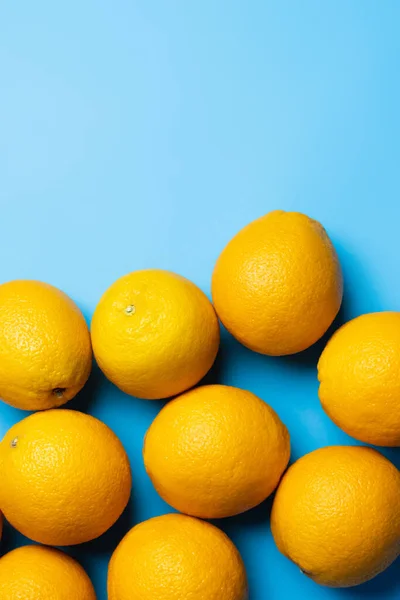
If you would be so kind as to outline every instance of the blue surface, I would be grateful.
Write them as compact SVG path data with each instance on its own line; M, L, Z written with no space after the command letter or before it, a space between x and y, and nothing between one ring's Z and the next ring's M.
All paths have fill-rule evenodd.
M0 255L0 279L37 278L59 286L75 299L89 320L101 293L119 276L142 267L168 268L189 277L209 294L212 266L224 244L247 222L275 208L303 211L320 220L327 228L339 252L345 275L345 300L337 324L366 311L400 308L400 238L399 1L393 0L276 1L188 0L92 0L63 2L22 0L0 4ZM294 459L322 445L354 442L331 423L320 408L317 396L316 362L323 343L300 355L276 360L250 353L224 333L220 355L209 379L248 388L273 405L291 431ZM70 406L91 412L112 427L126 446L133 466L134 492L129 509L114 528L99 540L70 550L87 569L96 586L99 600L105 600L106 567L113 548L132 524L169 510L153 489L144 472L141 456L142 438L161 404L136 400L119 393L96 369L87 387ZM320 600L359 599L400 600L400 561L368 585L342 591L317 587L276 551L269 529L270 500L247 514L218 523L238 545L248 569L251 600L299 598ZM0 406L0 435L25 414ZM23 540L9 528L5 532L4 551ZM400 449L385 452L400 468Z

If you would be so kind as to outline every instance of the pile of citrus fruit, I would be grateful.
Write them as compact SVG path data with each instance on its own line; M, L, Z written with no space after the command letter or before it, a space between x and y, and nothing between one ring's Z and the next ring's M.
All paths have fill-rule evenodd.
M272 533L279 550L318 584L336 587L359 585L386 569L400 554L400 471L378 451L366 446L327 446L304 456L287 469L290 457L290 435L276 412L250 391L222 385L196 386L213 365L220 344L219 319L234 337L254 352L277 356L301 352L320 339L335 319L342 301L342 272L333 246L322 225L302 214L275 211L248 225L231 240L218 258L212 278L212 304L195 284L171 272L156 270L135 271L116 281L103 295L94 313L90 333L77 306L60 290L38 281L14 281L0 285L0 399L15 407L35 412L11 427L0 444L0 511L13 527L40 545L29 545L10 552L0 559L0 596L1 600L95 600L95 592L88 576L76 561L53 547L79 544L100 537L121 516L131 494L131 471L128 457L118 437L103 422L77 411L62 408L85 384L91 371L92 353L104 374L125 393L147 400L174 397L158 414L146 434L142 451L145 468L159 495L179 513L167 514L136 525L121 541L110 560L108 576L108 600L247 600L248 592L245 568L238 550L225 534L205 519L229 517L251 509L275 492L271 518ZM360 316L337 330L322 353L318 366L319 396L323 409L339 427L361 442L382 446L400 446L400 313L384 312Z

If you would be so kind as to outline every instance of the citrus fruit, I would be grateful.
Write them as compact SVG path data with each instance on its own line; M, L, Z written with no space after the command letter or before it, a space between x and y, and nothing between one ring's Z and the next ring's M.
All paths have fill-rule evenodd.
M320 382L319 395L323 408L332 420L348 434L366 443L385 446L400 446L400 312L382 312L363 315L347 323L338 330L329 341L320 358L318 366L318 375Z
M334 319L340 307L342 296L342 277L337 255L325 230L321 224L303 214L294 212L274 211L243 228L228 244L222 252L215 266L212 279L212 295L216 311L222 322L231 334L251 350L268 355L286 355L296 353L309 347L323 335Z
M73 559L64 553L52 548L31 545L18 548L0 558L0 599L6 600L96 600L94 588L88 576L82 567Z
M89 541L103 534L121 515L129 499L131 487L131 477L128 459L123 447L116 435L103 423L93 417L74 411L59 409L36 413L27 417L15 425L8 431L0 444L0 467L2 475L2 483L0 487L0 505L7 520L19 531L32 540L45 544L63 546Z
M150 519L136 526L125 536L115 551L110 561L108 577L108 600L248 600L245 568L236 547L223 532L210 524L184 515L170 514Z
M320 584L335 587L346 587L360 584L380 573L394 561L400 553L400 472L392 463L375 450L366 447L330 446L307 454L290 467L277 490L273 506L271 520L272 533L279 550L296 564L307 575Z
M87 380L91 370L92 358L90 335L82 313L70 298L58 289L48 284L30 280L17 280L0 285L0 399L15 407L26 410L42 410L62 405L74 397L81 389Z
M259 504L274 491L288 463L290 454L290 441L288 431L273 409L252 393L241 389L220 385L202 386L183 394L165 406L156 417L146 434L143 452L145 467L157 491L164 500L181 512L204 518L215 518L231 516L245 511Z
M208 372L214 361L219 347L219 326L217 317L211 303L199 288L187 279L167 271L152 269L130 273L118 280L105 292L95 311L91 326L91 331L94 353L99 366L108 378L124 392L141 398L150 399L166 398L180 393L196 384Z

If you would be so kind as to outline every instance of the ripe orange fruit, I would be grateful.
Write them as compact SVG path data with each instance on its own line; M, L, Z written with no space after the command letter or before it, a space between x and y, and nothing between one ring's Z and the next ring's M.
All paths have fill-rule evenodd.
M92 583L83 568L73 559L64 553L52 548L31 545L22 547L12 551L0 558L0 599L6 600L96 600L96 595Z
M93 417L75 411L63 410L51 410L31 415L10 428L0 444L0 471L2 475L2 483L0 487L0 505L7 520L19 531L32 540L45 544L63 546L89 541L103 534L121 515L129 499L131 487L131 476L128 458L119 439L105 424Z
M200 387L184 394L166 405L155 418L146 435L143 452L145 467L157 491L164 500L181 512L204 518L215 518L231 516L245 511L259 504L274 491L288 463L290 454L290 441L288 431L273 409L252 393L237 388L220 385Z
M113 554L109 567L108 580L108 596L109 600L211 600L248 600L245 568L236 547L223 532L210 524L184 515L170 514L150 519L136 526L126 535Z
M178 394L195 385L208 371L214 362L219 347L219 329L218 320L212 305L200 289L188 280L168 271L152 269L130 273L118 280L105 292L95 311L91 326L92 341L96 360L107 377L124 392L142 398L150 399L165 398Z
M342 296L342 274L336 253L328 236L321 224L303 214L294 212L274 211L243 228L228 244L222 252L215 266L212 281L212 295L216 311L222 322L232 335L251 350L268 355L285 355L299 352L309 347L323 335L334 319L340 307Z
M400 473L396 467L378 452L367 447L333 446L317 450L303 457L290 467L277 490L273 506L271 520L272 533L279 550L296 564L304 573L320 584L335 587L346 587L360 584L372 578L388 567L400 553Z
M318 366L318 377L320 382L319 395L324 410L337 425L350 435L364 442L384 446L400 446L400 312L382 312L363 315L345 324L334 334L321 355Z
M55 287L38 281L17 280L0 285L0 399L15 407L26 410L42 410L62 405L74 397L81 389L89 377L92 361L90 335L82 313L68 296Z

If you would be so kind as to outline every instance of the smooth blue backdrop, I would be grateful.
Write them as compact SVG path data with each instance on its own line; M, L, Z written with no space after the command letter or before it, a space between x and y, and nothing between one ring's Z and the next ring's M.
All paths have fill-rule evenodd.
M161 267L184 274L209 293L212 267L223 245L247 222L275 208L304 211L325 224L339 252L345 275L345 300L337 324L366 311L400 308L399 235L400 203L399 37L400 3L396 0L275 0L141 0L70 0L66 2L18 0L0 3L0 280L35 277L60 287L74 298L89 320L101 293L119 276L142 267ZM208 380L237 385L251 390L273 405L292 432L293 460L321 445L355 442L335 427L321 410L317 396L316 362L324 342L299 356L272 360L249 352L224 333L220 355ZM142 438L161 403L140 401L120 394L96 369L87 387L71 405L105 420L121 438L133 463L134 493L128 510L113 529L98 541L69 550L83 563L95 583L99 600L105 600L106 569L110 554L128 528L139 521L171 510L156 494L144 471L141 456ZM276 551L269 529L270 500L251 512L219 523L240 548L248 571L251 600L299 598L321 600L400 599L400 561L369 584L345 591L319 588ZM25 414L0 405L0 435ZM4 552L25 540L7 527L3 547ZM400 450L385 452L400 467Z

